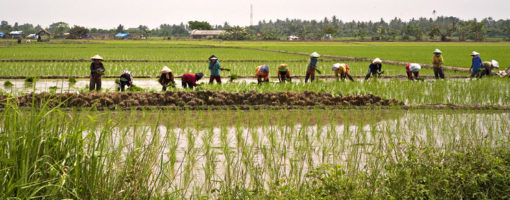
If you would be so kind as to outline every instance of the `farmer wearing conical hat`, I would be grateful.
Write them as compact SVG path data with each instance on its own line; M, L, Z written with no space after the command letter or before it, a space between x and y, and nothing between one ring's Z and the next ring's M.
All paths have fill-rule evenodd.
M337 63L333 65L332 70L332 72L333 70L337 79L338 81L339 79L339 75L342 80L343 80L347 77L352 81L354 81L350 73L350 70L348 65L344 63Z
M419 72L421 69L421 65L420 65L416 63L408 63L406 66L406 70L407 76L409 80L418 80Z
M499 64L496 60L492 60L491 62L487 61L483 62L483 70L482 77L483 75L488 76L492 76L492 69L497 68L499 68Z
M201 73L192 74L190 73L186 73L182 75L182 86L183 88L187 88L188 87L192 89L193 87L197 86L197 81L198 81L203 77L203 73L199 72Z
M263 82L269 82L269 66L265 64L265 65L258 66L255 71L256 71L255 75L259 84Z
M437 49L433 52L434 54L433 59L432 59L434 75L437 80L439 77L442 79L446 78L445 77L443 71L442 66L444 62L443 55L442 57L442 52L438 49Z
M318 61L319 63L318 59L320 56L321 55L316 52L312 52L314 53L310 54L310 59L309 57L308 63L305 80L305 84L310 78L311 82L314 81L315 77L315 73L317 69Z
M165 65L161 71L161 74L158 81L162 86L162 90L165 91L167 90L167 87L174 87L175 89L175 85L174 76L172 70L170 69L166 66Z
M290 71L287 64L281 64L278 68L278 78L280 82L284 82L288 80L290 82L291 82Z
M92 62L90 66L90 71L91 71L90 75L90 79L89 90L92 91L94 90L99 91L101 88L101 76L104 74L105 70L104 66L102 63L103 59L101 56L97 55L96 55L92 57L91 58Z
M479 78L483 75L483 71L482 69L483 67L482 60L479 53L475 51L473 51L471 55L472 57L472 65L470 69L471 71L471 76L469 77L473 78L474 77Z
M130 71L126 70L125 70L121 73L120 80L120 85L119 89L120 91L124 91L126 86L128 86L128 88L132 87L133 83L133 77Z
M213 55L209 57L209 62L210 78L209 83L212 84L215 79L217 83L220 84L221 84L221 80L220 73L221 67L217 57Z
M382 60L379 58L375 58L369 66L369 70L365 78L365 80L367 80L372 76L376 76L376 77L381 74L382 74Z

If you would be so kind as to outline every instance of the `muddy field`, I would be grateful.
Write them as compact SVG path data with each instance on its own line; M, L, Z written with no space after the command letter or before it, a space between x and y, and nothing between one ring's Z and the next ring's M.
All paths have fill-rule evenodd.
M192 107L215 106L226 106L230 107L235 106L241 107L248 106L286 106L293 107L316 106L332 106L339 107L362 106L381 106L404 105L404 103L394 99L384 99L378 96L372 95L342 96L334 96L328 93L305 92L301 93L290 92L280 93L258 93L254 92L246 93L236 93L205 91L188 92L180 91L178 92L154 93L91 93L75 94L71 93L53 94L46 93L34 94L28 94L24 96L20 96L11 100L15 100L20 107L29 107L33 104L39 106L46 103L51 106L62 104L62 107L89 107L94 106L99 108L132 107L147 107L151 106L164 107ZM1 107L4 107L8 97L4 95L0 96Z

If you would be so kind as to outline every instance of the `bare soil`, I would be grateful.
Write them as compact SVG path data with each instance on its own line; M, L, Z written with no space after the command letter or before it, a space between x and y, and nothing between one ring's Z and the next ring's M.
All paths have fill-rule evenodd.
M90 107L94 106L98 108L133 107L195 107L199 108L212 106L221 107L238 107L255 106L259 108L272 107L284 108L307 107L342 107L365 106L404 106L403 102L393 99L384 99L378 96L373 95L341 96L334 96L328 93L307 92L263 93L252 92L246 93L234 93L211 91L196 91L192 92L180 91L171 91L164 93L89 93L75 94L71 93L53 94L46 93L34 94L29 94L9 99L11 102L15 101L21 107L40 106L46 104L49 106L56 106L61 104L61 107ZM0 107L5 107L8 96L4 95L0 95Z

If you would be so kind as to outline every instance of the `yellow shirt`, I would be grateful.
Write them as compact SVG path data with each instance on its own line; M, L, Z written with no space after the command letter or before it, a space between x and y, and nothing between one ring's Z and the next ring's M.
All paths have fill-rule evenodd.
M443 64L443 56L441 55L438 57L434 55L433 58L433 67L441 67Z

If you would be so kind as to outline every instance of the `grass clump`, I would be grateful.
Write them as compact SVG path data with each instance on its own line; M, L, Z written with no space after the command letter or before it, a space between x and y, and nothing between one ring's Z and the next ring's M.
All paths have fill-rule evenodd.
M5 86L3 87L9 88L7 87L12 87L13 85L14 84L10 81L8 80L6 81L5 81L3 85Z
M34 83L36 80L36 78L34 77L26 77L25 79L25 83Z

